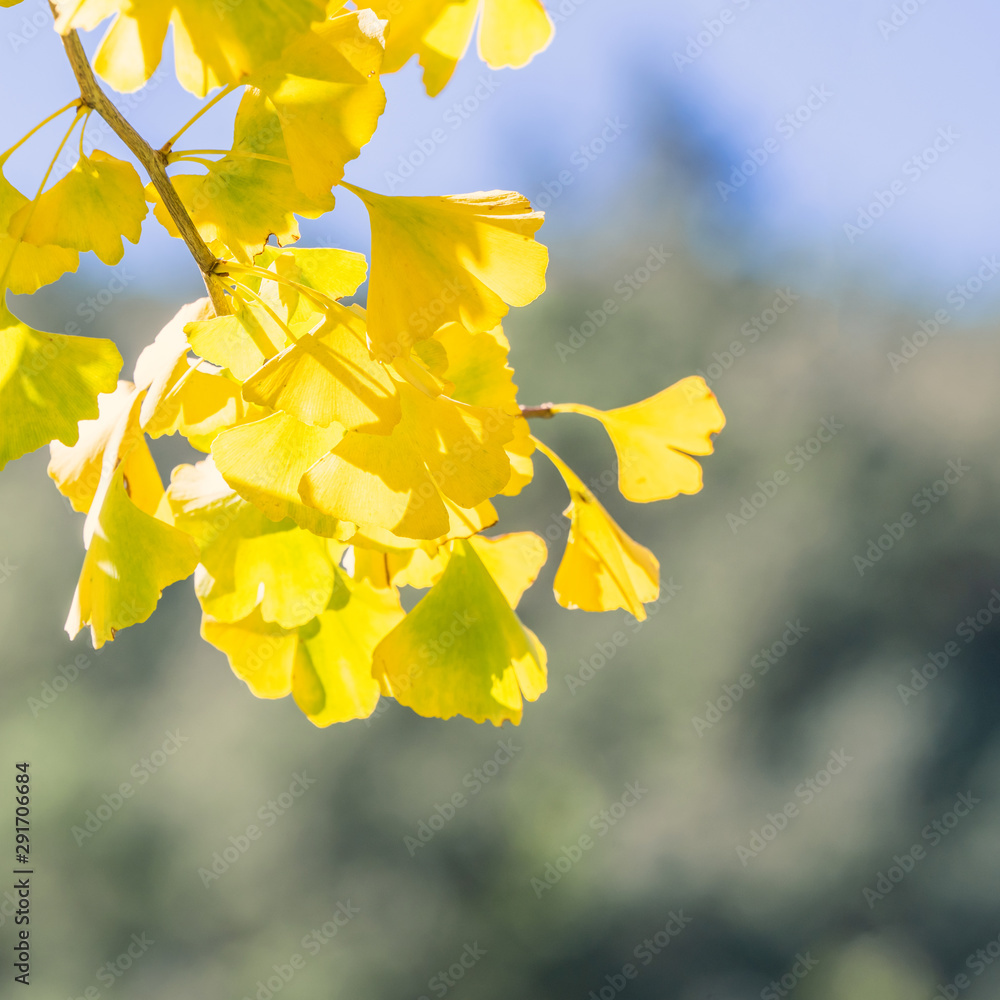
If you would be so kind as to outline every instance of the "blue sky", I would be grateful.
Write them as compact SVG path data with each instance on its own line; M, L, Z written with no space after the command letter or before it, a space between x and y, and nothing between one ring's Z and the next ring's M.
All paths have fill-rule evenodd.
M513 187L535 200L558 189L560 173L572 180L548 206L550 232L577 237L605 225L623 190L662 153L662 136L681 127L706 164L696 186L704 194L706 229L725 238L738 268L786 281L820 261L825 276L860 275L880 290L931 306L981 267L981 258L1000 252L1000 209L994 165L1000 152L994 95L1000 68L992 50L1000 27L1000 10L983 0L947 5L941 0L840 0L835 4L809 4L796 0L631 0L615 6L593 0L546 0L559 21L551 48L524 70L492 73L472 55L438 99L423 96L415 63L385 81L389 103L379 134L348 171L347 179L388 193L423 194ZM39 0L0 11L0 92L6 97L0 147L5 147L73 95L73 82ZM137 272L134 288L165 292L196 286L182 248L160 234L125 259ZM158 87L127 112L145 135L166 138L197 106L166 73ZM332 217L302 226L307 241L365 249L368 229L359 205L344 191ZM58 142L58 124L8 165L8 177L28 189ZM224 145L230 129L224 104L192 137L200 145ZM891 204L853 241L844 230L880 195ZM987 286L970 305L968 315L989 316L1000 306L1000 283ZM421 164L406 178L400 170L401 159ZM100 32L86 40L92 51Z

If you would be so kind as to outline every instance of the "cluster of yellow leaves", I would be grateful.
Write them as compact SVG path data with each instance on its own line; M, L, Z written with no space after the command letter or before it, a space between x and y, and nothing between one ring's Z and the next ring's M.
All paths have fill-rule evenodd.
M384 694L426 716L515 723L546 687L546 653L515 610L548 559L545 543L533 532L483 536L498 519L492 498L517 495L531 480L536 446L556 465L570 492L568 540L553 585L560 605L592 611L627 610L640 619L658 592L659 565L652 554L625 534L572 469L530 433L520 407L501 323L511 306L526 306L544 291L548 252L535 238L544 218L519 193L496 191L441 197L387 197L343 182L344 169L373 135L386 100L379 78L418 55L430 94L445 86L478 25L479 53L491 67L521 66L549 43L553 27L539 0L394 0L349 10L338 0L217 0L55 0L57 30L90 29L112 16L95 68L120 91L140 88L159 63L167 28L172 24L177 78L196 95L244 86L230 151L166 151L170 163L200 163L203 172L174 175L172 182L195 226L217 258L229 312L218 314L206 298L184 307L141 354L130 381L117 381L122 359L109 340L34 332L3 306L6 290L28 293L76 268L79 253L92 251L107 264L121 260L124 238L136 243L150 201L161 224L180 235L152 185L144 189L133 166L97 150L31 201L0 178L0 465L50 441L49 475L85 519L86 554L66 628L72 637L88 625L96 647L151 615L165 587L193 575L205 639L225 653L235 674L260 698L288 696L319 726L370 715ZM702 379L689 378L640 403L604 412L578 404L552 405L551 412L579 412L603 423L617 452L620 490L629 501L647 502L701 489L700 456L708 454L725 417ZM331 211L337 184L359 197L370 215L372 269L362 254L331 248L297 249L298 222ZM148 440L179 433L205 458L176 468L164 489ZM405 614L399 591L407 585L427 593ZM368 277L368 309L344 304Z

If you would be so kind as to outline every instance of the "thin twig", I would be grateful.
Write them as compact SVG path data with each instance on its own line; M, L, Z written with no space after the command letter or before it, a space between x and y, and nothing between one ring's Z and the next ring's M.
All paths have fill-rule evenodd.
M108 124L136 157L146 170L164 206L202 273L208 291L217 314L224 315L230 311L220 281L215 274L217 259L202 238L166 173L167 157L152 148L123 116L99 86L76 31L72 30L63 36L64 47L80 88L83 103L97 112Z

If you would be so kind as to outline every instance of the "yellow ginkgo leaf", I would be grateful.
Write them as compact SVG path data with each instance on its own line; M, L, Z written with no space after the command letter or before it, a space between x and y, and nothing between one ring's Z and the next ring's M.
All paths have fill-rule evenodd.
M334 565L329 541L295 526L289 519L277 525L228 487L210 459L194 465L175 468L167 495L177 526L191 534L199 544L204 572L196 576L196 591L205 613L217 620L232 622L245 618L259 604L263 620L292 628L306 623L327 607L334 588Z
M130 498L123 481L124 466L120 465L100 489L88 516L89 541L82 570L65 627L71 639L86 625L90 625L94 648L100 648L121 629L147 620L153 612L164 589L171 584L186 578L193 572L198 561L198 547L190 536L139 508Z
M245 619L233 623L217 621L204 614L200 633L205 640L226 654L233 672L244 681L257 698L280 699L291 693L293 669L299 646L297 631L289 631L276 624L263 621L259 608L255 608Z
M34 330L19 320L0 302L0 470L9 462L54 440L70 445L76 444L79 436L78 421L98 418L98 394L115 392L123 358L111 340L47 333Z
M134 401L135 389L131 382L120 381L115 392L98 396L99 414L97 419L79 421L79 439L71 447L56 441L51 442L48 473L61 493L69 499L75 511L88 512L101 480L105 452L114 439L116 461L122 451L128 452L136 442L125 437L122 432L122 426Z
M365 526L374 525L413 539L436 539L448 533L451 523L444 497L462 508L472 508L498 493L510 478L510 464L503 447L511 437L514 418L500 410L469 406L440 396L433 399L405 384L398 389L403 417L388 436L349 431L327 456L321 458L304 474L299 492L306 503L330 515Z
M246 82L244 78L278 55L290 40L309 29L310 25L326 15L327 0L283 0L279 5L270 0L240 0L211 4L201 0L56 0L56 29L65 35L71 29L91 30L111 14L116 15L95 56L95 70L119 92L129 93L142 87L159 64L168 26L173 25L176 74L181 85L201 98L216 86Z
M460 714L481 723L488 720L498 726L507 720L520 723L524 699L534 701L546 688L546 656L536 638L519 622L506 597L470 542L460 540L452 543L452 554L440 580L374 650L373 672L384 692L421 715L446 719Z
M644 604L655 600L659 594L659 563L652 553L629 537L616 523L576 474L555 453L536 440L537 447L554 463L569 490L571 503L564 513L571 521L565 552L555 577L554 590L558 603L564 607L594 612L624 608L640 621L646 618Z
M319 199L328 195L332 186L342 179L345 164L356 157L370 139L385 105L385 96L378 78L384 54L383 22L369 9L345 12L314 25L312 30L297 36L276 59L251 76L251 101L267 102L269 109L277 112L296 185L307 195Z
M501 328L497 327L488 333L472 334L459 323L449 323L436 332L432 340L420 342L419 347L439 344L445 355L442 370L454 388L452 394L455 398L475 405L500 407L516 416L521 412L517 402L517 387L513 381L514 373L507 361L510 345ZM507 496L517 495L533 478L532 456L534 445L527 420L519 417L515 420L513 438L505 447L511 463L511 477L501 493Z
M26 217L21 214L19 227L13 230L11 223L13 216L29 203L27 198L8 182L3 173L6 156L0 159L0 294L5 287L15 294L31 294L39 288L57 280L65 273L76 271L80 257L77 251L54 245L36 246L24 242L21 230Z
M263 312L254 306L237 303L233 314L189 322L184 328L188 342L195 354L214 365L231 372L235 378L242 381L258 370L265 361L278 355L289 343L287 335L278 329Z
M714 395L699 375L684 379L654 396L635 404L604 412L581 404L557 404L552 407L553 412L574 412L593 417L604 425L614 445L618 458L620 492L634 503L668 499L677 495L697 493L702 487L702 468L692 455L710 455L714 448L712 436L725 427L725 417Z
M396 384L382 365L372 360L366 344L364 321L353 312L343 307L329 306L329 318L316 333L305 334L247 378L242 392L246 400L287 412L303 422L325 428L336 422L346 429L357 429L376 434L388 434L400 420L401 412Z
M301 645L293 676L293 695L300 708L317 727L370 716L377 704L382 691L372 672L373 653L377 645L405 616L393 592L376 590L367 583L350 580L338 573L338 585L328 608L312 622L299 630Z
M259 607L240 622L228 623L203 618L202 637L227 654L233 670L259 698L279 698L292 693L299 707L317 727L371 715L380 697L380 686L372 675L372 657L375 646L404 616L393 593L375 590L367 583L351 581L338 572L335 590L327 608L305 625L291 631L264 620Z
M343 433L339 427L321 428L304 424L287 414L279 412L257 421L229 429L219 434L212 443L212 454L219 472L236 492L259 508L274 522L290 517L301 527L325 537L346 540L355 530L349 518L332 516L302 502L298 489L304 473L338 443Z
M289 163L280 118L271 104L248 88L236 114L232 151L212 165L206 174L179 174L171 179L200 234L216 253L223 248L229 251L226 255L248 265L261 252L272 233L281 245L294 242L300 237L295 215L315 219L334 207L334 198L328 193L316 197L303 193L296 183ZM155 216L174 237L179 235L151 184L146 190L146 196L155 206Z
M142 222L148 211L142 183L133 165L96 149L90 157L83 156L67 175L40 196L34 206L22 206L9 222L12 229L23 226L23 240L37 247L55 245L81 252L92 251L107 265L117 264L124 255L122 236L134 244L139 242Z
M528 200L514 193L498 191L442 197L398 197L378 195L344 184L364 201L371 220L372 244L368 307L368 328L374 355L385 362L408 354L414 341L429 337L448 321L458 321L473 332L493 330L508 311L508 305L525 306L544 291L548 252L533 236L544 220L542 213L532 211Z
M532 532L518 532L493 537L477 536L470 538L470 543L512 608L516 608L524 592L533 584L547 559L547 548L543 539Z
M354 294L367 277L367 261L364 254L335 248L278 248L267 246L255 260L256 266L273 270L277 276L318 292L329 298L340 299ZM278 297L289 317L294 316L299 306L300 292L288 283L279 283L277 287Z
M393 0L373 4L379 17L388 17L390 22L384 72L395 72L416 53L424 70L424 84L428 94L433 97L444 88L469 47L477 17L481 13L478 44L480 57L493 69L523 66L548 45L553 35L553 24L540 0Z

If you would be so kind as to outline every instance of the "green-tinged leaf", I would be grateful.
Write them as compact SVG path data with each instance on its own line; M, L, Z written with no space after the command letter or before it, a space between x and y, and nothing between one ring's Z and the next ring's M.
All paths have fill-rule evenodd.
M324 17L328 6L336 9L341 3L328 4L323 0L222 0L211 4L208 0L56 0L56 29L64 35L72 29L91 30L111 14L116 15L94 58L95 70L119 92L127 93L141 88L159 64L168 26L173 25L176 75L182 86L201 98L218 85L245 83L244 78L278 55L291 40Z
M36 246L24 242L20 227L24 220L23 214L18 229L12 228L12 220L30 201L3 176L6 157L0 159L0 296L5 287L15 294L31 294L41 287L57 280L65 273L77 271L79 256L77 251L54 245Z
M123 358L110 340L47 333L34 330L17 318L0 303L0 470L9 462L54 440L70 445L75 444L79 436L78 421L98 418L98 394L115 392Z
M498 726L507 720L520 723L524 699L534 701L546 688L546 656L536 637L520 623L505 596L470 542L454 541L452 555L442 577L397 627L375 649L373 671L385 692L423 716L447 718L460 714L481 723L487 720Z
M142 184L134 166L98 150L89 157L83 156L69 173L39 197L33 208L29 205L21 207L9 222L13 231L23 227L23 240L39 248L54 245L82 252L92 251L107 265L117 264L124 255L123 237L136 244L140 239L142 222L148 212Z
M198 562L198 547L190 536L139 508L130 498L123 481L124 467L120 464L96 496L88 518L89 545L65 628L71 639L86 625L90 626L94 647L99 648L121 629L147 620L155 609L162 592L167 586L189 576Z
M233 258L246 264L262 251L271 234L282 245L294 242L300 237L295 215L315 219L334 208L334 197L327 192L320 196L306 195L295 183L283 138L281 120L269 102L248 89L237 111L232 152L213 164L206 174L178 174L171 179L200 234L219 256ZM179 234L150 184L145 196L155 204L155 216L175 237Z

